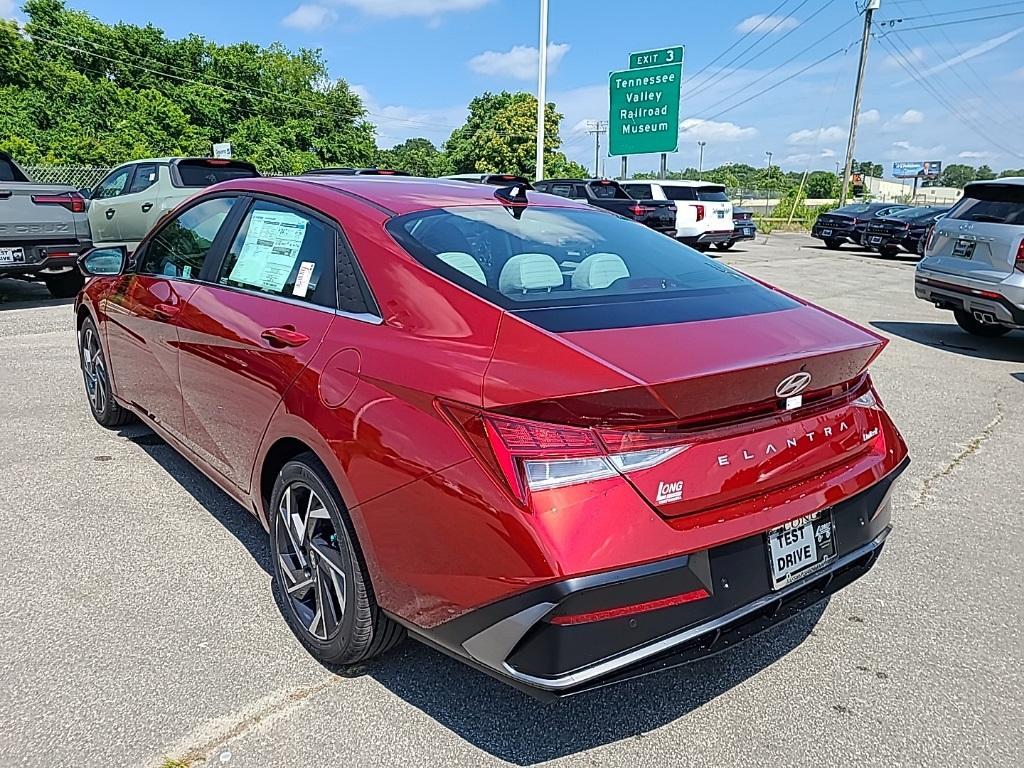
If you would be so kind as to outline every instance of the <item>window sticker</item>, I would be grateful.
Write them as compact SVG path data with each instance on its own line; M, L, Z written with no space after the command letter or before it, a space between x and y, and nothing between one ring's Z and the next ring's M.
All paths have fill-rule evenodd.
M292 294L299 297L305 297L307 293L315 264L309 261L305 261L300 264L293 289Z
M306 233L307 219L293 213L278 211L256 211L252 213L246 236L236 262L228 276L229 281L257 287L265 291L281 293L294 267Z
M185 279L191 279L192 273L192 269L191 265L184 265L182 269L182 277Z

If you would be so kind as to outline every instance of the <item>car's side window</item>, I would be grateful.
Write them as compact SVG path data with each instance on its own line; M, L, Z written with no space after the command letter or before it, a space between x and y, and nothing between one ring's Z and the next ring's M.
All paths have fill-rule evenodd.
M158 178L159 168L157 164L148 163L137 166L136 172L128 190L128 194L142 192L155 184Z
M166 223L148 243L136 272L150 274L187 279L198 279L204 263L219 230L237 199L233 197L218 197L203 201L191 207Z
M652 185L634 184L630 185L622 185L627 192L627 193L635 199L641 199L645 200L653 198Z
M115 197L123 194L128 184L135 166L128 166L114 172L101 182L96 188L93 194L93 199L105 199Z
M222 285L305 301L334 308L337 303L335 259L336 251L336 234L334 228L312 216L294 208L258 199L246 215L223 262L217 280Z

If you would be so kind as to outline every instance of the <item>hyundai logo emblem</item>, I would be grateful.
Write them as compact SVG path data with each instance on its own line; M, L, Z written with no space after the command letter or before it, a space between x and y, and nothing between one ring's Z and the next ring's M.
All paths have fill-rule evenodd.
M782 399L792 397L801 393L809 386L812 377L810 373L801 371L784 378L778 385L776 389L776 396Z

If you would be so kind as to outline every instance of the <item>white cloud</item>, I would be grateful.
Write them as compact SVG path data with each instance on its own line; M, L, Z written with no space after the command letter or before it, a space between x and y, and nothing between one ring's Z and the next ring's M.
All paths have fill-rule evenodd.
M834 125L828 127L817 129L803 129L789 134L787 138L787 143L795 145L804 144L818 143L823 141L830 142L838 141L847 136L846 131L839 126Z
M837 153L833 150L827 148L815 153L800 153L792 154L782 158L780 162L781 165L788 165L805 166L809 165L813 162L836 157Z
M1024 81L1024 66L1010 74L1011 79L1020 81Z
M337 18L337 14L333 9L314 4L301 4L289 14L283 18L281 23L285 26L306 31L311 31L331 23Z
M958 158L963 159L983 159L992 157L992 153L984 151L963 151L958 154Z
M860 125L870 125L877 124L880 120L880 112L876 109L872 109L860 113L859 120Z
M796 27L799 23L796 19L762 14L756 14L742 20L737 26L736 30L741 33L747 33L756 30L761 33L774 32L782 32Z
M467 109L465 105L437 108L419 108L400 105L386 105L379 103L366 86L359 84L350 84L350 89L359 96L368 114L368 120L376 127L378 143L382 148L389 148L409 138L420 137L428 138L438 145L444 142L455 128L463 124L467 115Z
M480 74L501 76L524 80L530 80L537 77L539 52L537 47L527 46L515 46L506 52L486 51L469 60L468 65L471 70ZM570 48L570 44L562 44L549 43L547 56L549 72L554 72Z
M1020 27L998 37L987 40L956 56L950 58L917 74L919 78L927 77L955 66L965 61L975 58L1000 46L1024 32L1024 27ZM909 78L894 85L900 86L913 82L915 78Z
M936 158L940 158L946 153L947 149L945 145L941 144L930 147L918 146L906 140L893 142L890 148L886 153L886 159L910 161L922 161Z
M405 16L418 16L435 17L446 12L467 11L475 10L492 2L492 0L332 0L337 4L355 8L367 14L387 18L395 18Z
M895 119L896 122L902 125L914 125L923 123L924 119L924 115L921 111L913 109L909 109Z
M719 122L694 118L688 118L681 121L680 126L682 132L690 133L694 139L727 142L741 141L755 137L758 133L757 129L752 127L743 127L731 122Z

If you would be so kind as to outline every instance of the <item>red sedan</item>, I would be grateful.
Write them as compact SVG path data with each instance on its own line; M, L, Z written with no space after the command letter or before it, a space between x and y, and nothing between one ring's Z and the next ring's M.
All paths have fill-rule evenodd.
M891 485L907 463L907 449L873 388L867 369L886 342L861 327L738 273L648 228L570 200L527 191L428 179L309 176L225 182L193 198L163 221L129 258L121 249L93 250L81 262L90 278L76 305L81 360L90 407L99 424L114 428L133 416L143 421L252 513L268 528L286 617L301 641L324 663L353 663L381 653L408 633L491 674L536 693L568 694L704 656L804 609L869 570L889 533Z

